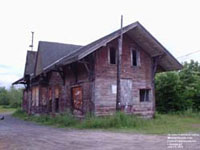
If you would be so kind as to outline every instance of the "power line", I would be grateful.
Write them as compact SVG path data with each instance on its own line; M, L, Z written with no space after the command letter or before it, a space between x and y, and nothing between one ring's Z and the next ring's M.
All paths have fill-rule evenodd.
M198 51L191 52L185 55L177 57L177 59L184 57L186 57L193 54L200 52L200 50L196 50Z

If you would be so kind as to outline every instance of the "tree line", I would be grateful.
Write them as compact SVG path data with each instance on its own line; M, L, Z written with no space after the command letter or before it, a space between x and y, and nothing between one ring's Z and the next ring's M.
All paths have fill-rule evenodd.
M183 69L179 71L174 72L170 72L158 73L156 76L155 84L156 88L156 108L158 112L165 113L183 111L191 110L194 111L200 111L200 65L199 63L192 60L188 63L189 62L185 62L183 65Z
M22 93L23 89L22 88L18 88L18 89L13 86L12 86L8 89L7 89L4 87L0 87L0 105L4 105L2 106L7 107L15 108L20 107L22 102Z

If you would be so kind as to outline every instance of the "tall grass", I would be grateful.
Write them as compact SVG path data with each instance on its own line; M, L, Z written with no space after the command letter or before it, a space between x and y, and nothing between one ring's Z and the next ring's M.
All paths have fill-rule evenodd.
M28 114L20 109L19 109L12 115L15 117L17 117L28 121L32 121L37 122L43 124L50 125L54 125L62 127L69 127L77 124L78 123L78 119L74 118L71 114L67 113L60 114L56 116L52 116L45 114L39 116L27 115Z
M144 120L133 115L127 115L121 112L118 112L112 116L100 117L96 117L94 116L90 117L86 117L86 119L82 121L82 123L77 127L82 128L100 128L104 129L115 128L133 128L138 127L145 124L145 120Z
M126 131L130 132L158 134L175 133L196 132L200 132L200 113L195 113L187 112L180 114L156 114L156 117L153 119L143 119L133 115L127 115L121 112L118 112L112 116L99 117L91 116L88 115L87 117L81 120L76 118L70 114L69 113L65 113L54 116L54 117L49 115L31 116L33 115L28 116L24 111L19 110L12 114L16 117L17 117L21 118L25 120L32 121L47 125L51 125L59 127L66 127L82 129L105 129L121 131Z

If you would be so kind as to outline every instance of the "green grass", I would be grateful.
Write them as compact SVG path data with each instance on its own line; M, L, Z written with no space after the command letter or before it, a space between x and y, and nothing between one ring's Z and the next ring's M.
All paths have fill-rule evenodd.
M158 134L179 133L196 132L200 132L200 113L190 113L168 114L156 114L156 115L155 119L144 119L131 115L126 115L123 113L117 113L113 116L101 117L87 116L84 120L80 120L74 117L68 113L61 114L56 116L57 117L52 117L47 115L35 116L29 116L25 113L20 110L17 110L13 115L16 117L20 118L25 120L32 121L42 124L48 125L52 125L58 127L64 127L80 129L100 129L116 131L127 132L145 133L152 134Z
M0 113L14 112L16 111L16 108L12 108L0 105Z

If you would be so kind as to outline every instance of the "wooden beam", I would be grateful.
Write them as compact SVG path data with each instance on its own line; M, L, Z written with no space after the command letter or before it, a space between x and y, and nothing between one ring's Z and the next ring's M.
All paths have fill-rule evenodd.
M118 44L117 59L117 87L116 102L116 110L118 111L120 110L121 94L121 84L120 86L121 82L120 84L121 74L121 60L122 50L123 36L122 32L124 31L122 31L123 25L123 16L121 16L121 28L120 37L118 43L120 44Z
M158 56L152 57L152 86L153 96L152 100L153 104L153 110L155 114L156 109L155 94L155 77L157 69L158 63L158 61L165 55L163 54ZM154 113L154 115L153 118L155 115Z

